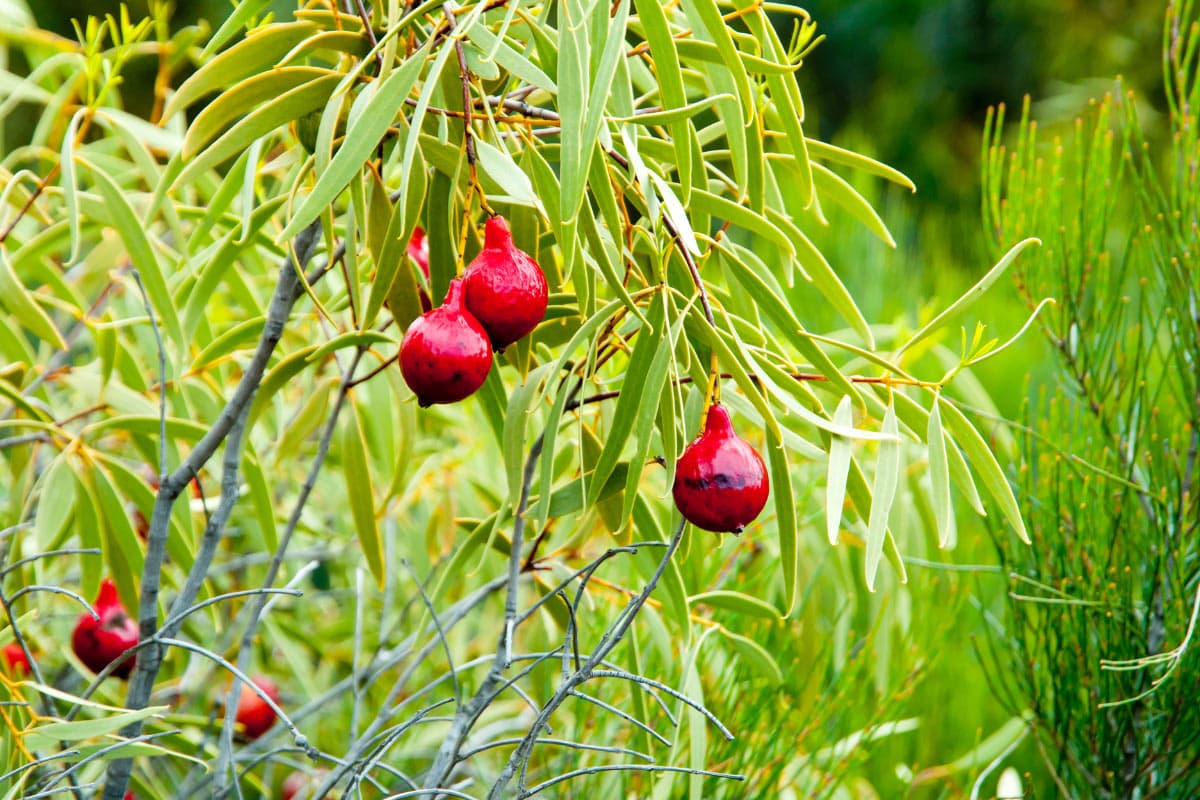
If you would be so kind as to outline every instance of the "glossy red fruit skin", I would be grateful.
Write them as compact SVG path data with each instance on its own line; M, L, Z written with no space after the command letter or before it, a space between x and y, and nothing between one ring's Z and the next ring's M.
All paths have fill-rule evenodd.
M257 739L273 726L277 718L275 710L244 682L241 686L236 722L242 726L242 735L249 740ZM271 698L275 703L279 703L278 689L272 680L264 676L256 676L252 678L255 685Z
M29 660L20 645L13 641L4 647L4 654L5 665L10 675L17 678L21 678L30 674L32 670Z
M459 401L473 394L485 381L492 365L491 346L485 330L463 304L463 280L456 279L451 281L443 304L436 309L425 313L410 325L401 343L400 364L404 379L422 407Z
M494 348L500 350L531 332L544 318L548 303L548 287L544 273L534 259L514 244L508 223L502 216L488 218L485 228L484 249L473 259L464 276L467 308L475 315L486 331Z
M707 531L738 533L758 516L766 504L770 492L768 475L762 458L753 447L734 433L727 410L722 406L713 404L709 409L704 430L699 437L687 446L677 463L673 494L676 505L683 517L696 526Z
M93 607L100 619L95 619L86 611L80 614L72 635L72 648L77 657L91 670L98 673L123 654L128 649L138 644L139 632L137 623L128 613L118 597L115 585L110 579L104 579ZM123 662L112 674L123 679L128 678L135 664L136 655Z

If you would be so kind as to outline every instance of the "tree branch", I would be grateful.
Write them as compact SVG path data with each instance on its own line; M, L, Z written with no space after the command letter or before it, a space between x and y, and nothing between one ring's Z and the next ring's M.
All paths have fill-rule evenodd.
M266 367L281 337L292 308L302 292L299 275L315 251L320 239L321 223L317 221L309 225L295 240L294 256L290 253L281 264L275 289L268 310L266 322L255 351L232 395L213 426L173 473L163 475L157 492L151 520L141 584L138 613L140 638L148 641L158 636L158 609L161 577L172 506L189 482L206 464L244 418L265 373ZM144 708L148 703L163 657L162 644L154 642L140 652L127 694L126 707L132 710ZM132 758L111 761L107 770L103 800L122 800L132 771ZM139 721L126 727L121 733L128 738L139 736L143 723ZM192 573L208 567L197 560ZM233 476L234 490L229 496L236 499L236 471Z

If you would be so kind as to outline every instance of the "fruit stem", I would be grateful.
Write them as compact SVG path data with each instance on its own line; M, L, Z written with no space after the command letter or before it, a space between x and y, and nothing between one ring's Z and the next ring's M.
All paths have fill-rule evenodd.
M477 157L473 127L473 102L471 96L471 75L467 61L462 37L455 37L454 44L459 70L459 76L462 92L464 143L469 175L469 186L464 211L464 218L459 239L459 256L457 273L460 277L464 270L464 254L470 222L470 211L473 198L478 194L480 206L490 216L496 215L487 202L485 193L479 182L477 170ZM443 11L449 24L448 36L454 37L458 26L453 6L448 2L443 4Z

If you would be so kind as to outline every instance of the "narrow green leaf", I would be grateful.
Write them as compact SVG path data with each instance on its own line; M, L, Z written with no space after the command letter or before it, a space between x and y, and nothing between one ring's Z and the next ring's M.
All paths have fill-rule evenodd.
M484 21L480 18L467 32L467 38L479 46L482 51L488 52L498 65L526 83L554 94L558 92L557 85L543 70L490 31Z
M536 193L528 176L516 163L508 153L481 139L475 141L479 166L487 175L497 183L504 192L509 202L534 208L545 212L542 204Z
M592 482L588 489L587 506L592 505L600 488L604 484L623 451L634 426L639 410L645 402L645 391L649 373L661 350L665 349L666 334L665 327L665 292L657 292L654 297L647 315L648 323L640 328L625 372L621 394L618 399L611 423L606 433L604 445L597 462ZM636 464L634 470L640 473L641 464Z
M288 354L267 371L259 388L255 395L250 415L251 422L255 421L266 405L281 388L290 380L309 366L307 358L318 346L311 345Z
M195 371L219 361L239 349L251 346L257 342L265 325L265 316L259 315L238 323L215 338L194 357L189 369Z
M342 464L347 490L347 500L363 553L368 566L376 580L378 588L382 591L386 584L385 553L375 514L372 477L366 451L366 443L358 406L351 395L349 399L351 415L343 424L342 439Z
M873 592L888 526L888 519L900 479L901 461L900 444L898 440L881 442L878 452L868 525L865 562L867 588ZM883 432L898 437L898 424L894 407L889 404L882 426Z
M949 543L953 528L953 511L951 503L949 470L945 442L942 428L940 406L935 397L929 417L927 436L928 456L931 485L932 504L937 528L940 547L945 548Z
M928 336L954 317L967 309L987 291L1008 269L1022 251L1032 244L1041 244L1040 239L1028 238L1013 245L1009 250L979 281L933 319L926 324L895 352L893 358L898 361L903 353Z
M75 167L75 147L78 135L78 127L88 112L87 108L80 108L73 116L64 134L60 155L61 186L66 207L66 211L70 233L70 247L66 260L67 265L74 265L79 257L82 240L79 230L81 220L78 208L79 204L77 178Z
M346 136L326 169L321 172L313 189L304 199L276 240L282 242L292 238L322 213L357 173L361 171L366 160L395 120L397 111L416 84L433 38L410 56L402 65L376 86L372 85L373 92L347 132Z
M748 122L753 114L755 95L751 87L748 74L731 36L730 28L724 19L715 0L685 0L683 5L689 16L700 20L716 47L729 73L733 78L738 98L743 110L743 123ZM748 14L747 18L753 18L755 14Z
M144 557L141 542L133 527L129 512L106 470L97 466L89 470L87 474L104 519L104 534L107 540L105 548L105 558L111 571L119 593L127 608L133 609L137 608L138 580L142 572Z
M838 545L846 488L851 458L851 440L846 437L833 435L830 443L826 493L826 515L828 540L831 545ZM839 403L833 417L835 423L845 427L851 426L853 422L853 411L851 398L845 395Z
M678 107L642 113L615 119L619 122L627 122L650 126L667 125L695 117L720 102L737 99L729 94L716 94Z
M191 159L235 120L251 111L259 105L299 86L329 76L340 79L341 75L326 69L311 67L286 67L274 69L243 80L217 97L200 112L189 126L183 143L182 154L184 159Z
M890 247L895 248L896 243L883 220L867 200L847 182L835 173L820 164L812 164L812 171L815 187L819 194L830 199L845 210Z
M503 451L505 470L510 501L514 506L518 502L521 489L522 471L527 456L526 439L528 418L533 408L534 398L540 396L543 382L548 374L555 374L548 371L551 365L544 364L528 374L523 383L511 391L504 421Z
M595 143L584 139L589 94L587 46L583 10L578 0L568 0L560 4L559 52L557 82L559 89L557 100L561 126L560 187L559 211L562 223L570 223L575 220L584 196L587 173Z
M73 742L115 733L131 723L168 711L168 706L151 706L134 711L125 711L98 719L64 722L56 721L37 726L24 734L23 741L24 746L32 750L43 750L55 748L59 742Z
M797 251L792 239L777 225L767 218L746 207L720 196L695 188L691 192L689 207L696 211L706 213L760 236L781 249L788 258L796 257Z
M399 345L393 337L377 331L350 331L338 335L324 344L308 355L306 361L315 362L337 351L351 347L370 346L380 344Z
M660 397L667 386L667 378L678 337L685 319L681 314L673 324L664 317L663 324L668 327L666 340L657 348L644 383L636 388L640 398L634 426L634 433L637 443L630 461L631 466L625 488L622 519L629 519L640 482L641 475L649 456L653 438L653 431L656 414L661 405L652 399ZM668 430L664 437L673 440L673 432ZM664 295L664 302L669 302L669 298Z
M970 461L975 471L1022 542L1032 544L1013 491L996 458L979 432L955 405L940 397L938 401L945 411L945 426Z
M593 474L589 472L586 476L574 479L550 493L546 493L548 500L548 516L555 519L562 518L577 514L589 507L585 505L584 491L585 483L589 488L594 485ZM627 462L620 462L614 468L602 487L596 494L595 503L600 503L621 491L625 485L631 471ZM638 496L635 492L635 502Z
M780 437L768 429L765 433L767 462L770 475L771 492L774 502L779 540L780 556L786 599L786 616L792 614L799 592L799 534L792 479L787 450Z
M0 247L0 303L29 331L59 349L65 349L67 345L48 315L35 301L32 295L19 280L8 259L7 251Z
M209 40L201 54L201 59L206 61L212 58L213 54L230 39L237 35L238 31L271 3L271 0L240 0L233 10Z
M404 330L423 312L416 272L418 268L407 256L407 247L422 210L422 199L429 184L425 163L419 152L415 155L413 168L406 176L404 188L408 201L395 203L383 238L383 246L378 258L365 312L362 316L362 328L373 325L385 299L399 330Z
M917 187L908 177L894 168L866 156L809 137L805 143L811 156L831 162L858 169L883 178L915 192Z
M169 290L164 273L146 231L146 227L135 213L127 198L126 194L106 172L89 163L79 159L91 169L110 216L108 220L117 231L139 273L158 318L168 337L181 348L185 340L182 326Z
M39 480L40 486L40 498L36 511L34 528L36 541L41 550L47 550L57 541L72 517L75 502L74 477L67 457L61 454L56 456Z
M714 608L729 610L750 617L758 617L774 620L780 619L780 613L773 605L759 598L740 592L721 590L715 590L692 595L689 599L690 605L704 604Z
M307 37L318 32L319 28L310 21L267 25L252 32L228 50L206 62L203 67L183 82L164 108L163 119L166 120L205 95L236 83L269 68Z
M174 187L184 186L194 181L201 175L243 151L249 143L308 113L323 108L341 79L336 73L301 84L262 104L240 120L195 157L187 162L174 181Z
M263 539L262 544L266 552L275 552L278 546L278 539L272 494L264 472L255 454L247 450L242 461L242 470L245 477L255 518Z
M784 677L781 669L774 657L761 645L751 639L732 632L721 626L720 632L734 644L739 654L746 664L761 675L777 685L783 683Z

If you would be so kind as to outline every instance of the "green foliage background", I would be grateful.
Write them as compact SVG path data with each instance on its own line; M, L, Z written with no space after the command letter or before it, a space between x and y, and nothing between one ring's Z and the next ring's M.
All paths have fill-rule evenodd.
M986 107L1001 101L1017 108L1024 93L1034 96L1034 113L1052 130L1070 131L1071 123L1119 72L1144 106L1143 126L1152 143L1162 139L1160 4L1021 2L831 2L806 5L827 37L798 74L823 139L886 161L916 179L917 195L864 176L847 176L879 210L900 247L890 252L838 209L830 209L831 228L812 237L849 286L865 315L890 339L903 340L977 280L992 243L980 231L979 144ZM804 570L809 593L798 618L779 623L731 607L709 611L713 623L762 644L784 671L778 686L748 658L710 648L701 675L703 694L725 710L724 722L741 734L735 742L713 745L715 769L755 764L754 796L768 797L781 784L796 797L967 797L983 768L1018 738L1013 732L1014 708L996 698L1010 664L982 655L988 641L1010 624L1007 571L1015 559L1008 544L998 556L993 532L971 515L961 515L957 549L940 555L929 538L930 510L915 491L904 502L897 535L909 560L909 585L869 594L862 589L859 558L840 549L807 549ZM1033 332L1006 352L962 377L969 400L1011 418L1020 418L1030 398L1057 388L1060 373L1051 348ZM722 544L720 565L727 589L777 601L777 568L760 546L749 538ZM962 322L969 334L976 319L1003 338L1021 326L1029 312L1025 298L1006 282L991 291ZM1054 796L1056 786L1041 767L1035 743L1026 739L1004 760L1024 775L1032 796ZM51 2L35 4L40 23L63 32L76 7ZM208 21L217 26L224 3L179 3L180 22ZM986 430L990 441L1015 461L1018 452L1005 427ZM703 797L744 797L744 788L706 781ZM797 485L797 507L820 508L820 490ZM814 301L809 318L831 328L838 319ZM342 620L315 628L333 641L347 634ZM481 453L465 449L461 456L482 473ZM430 539L447 521L427 512ZM297 663L312 661L312 653L287 653ZM985 797L994 792L995 772L981 788ZM298 624L291 638L313 634ZM820 517L802 521L820 531Z

